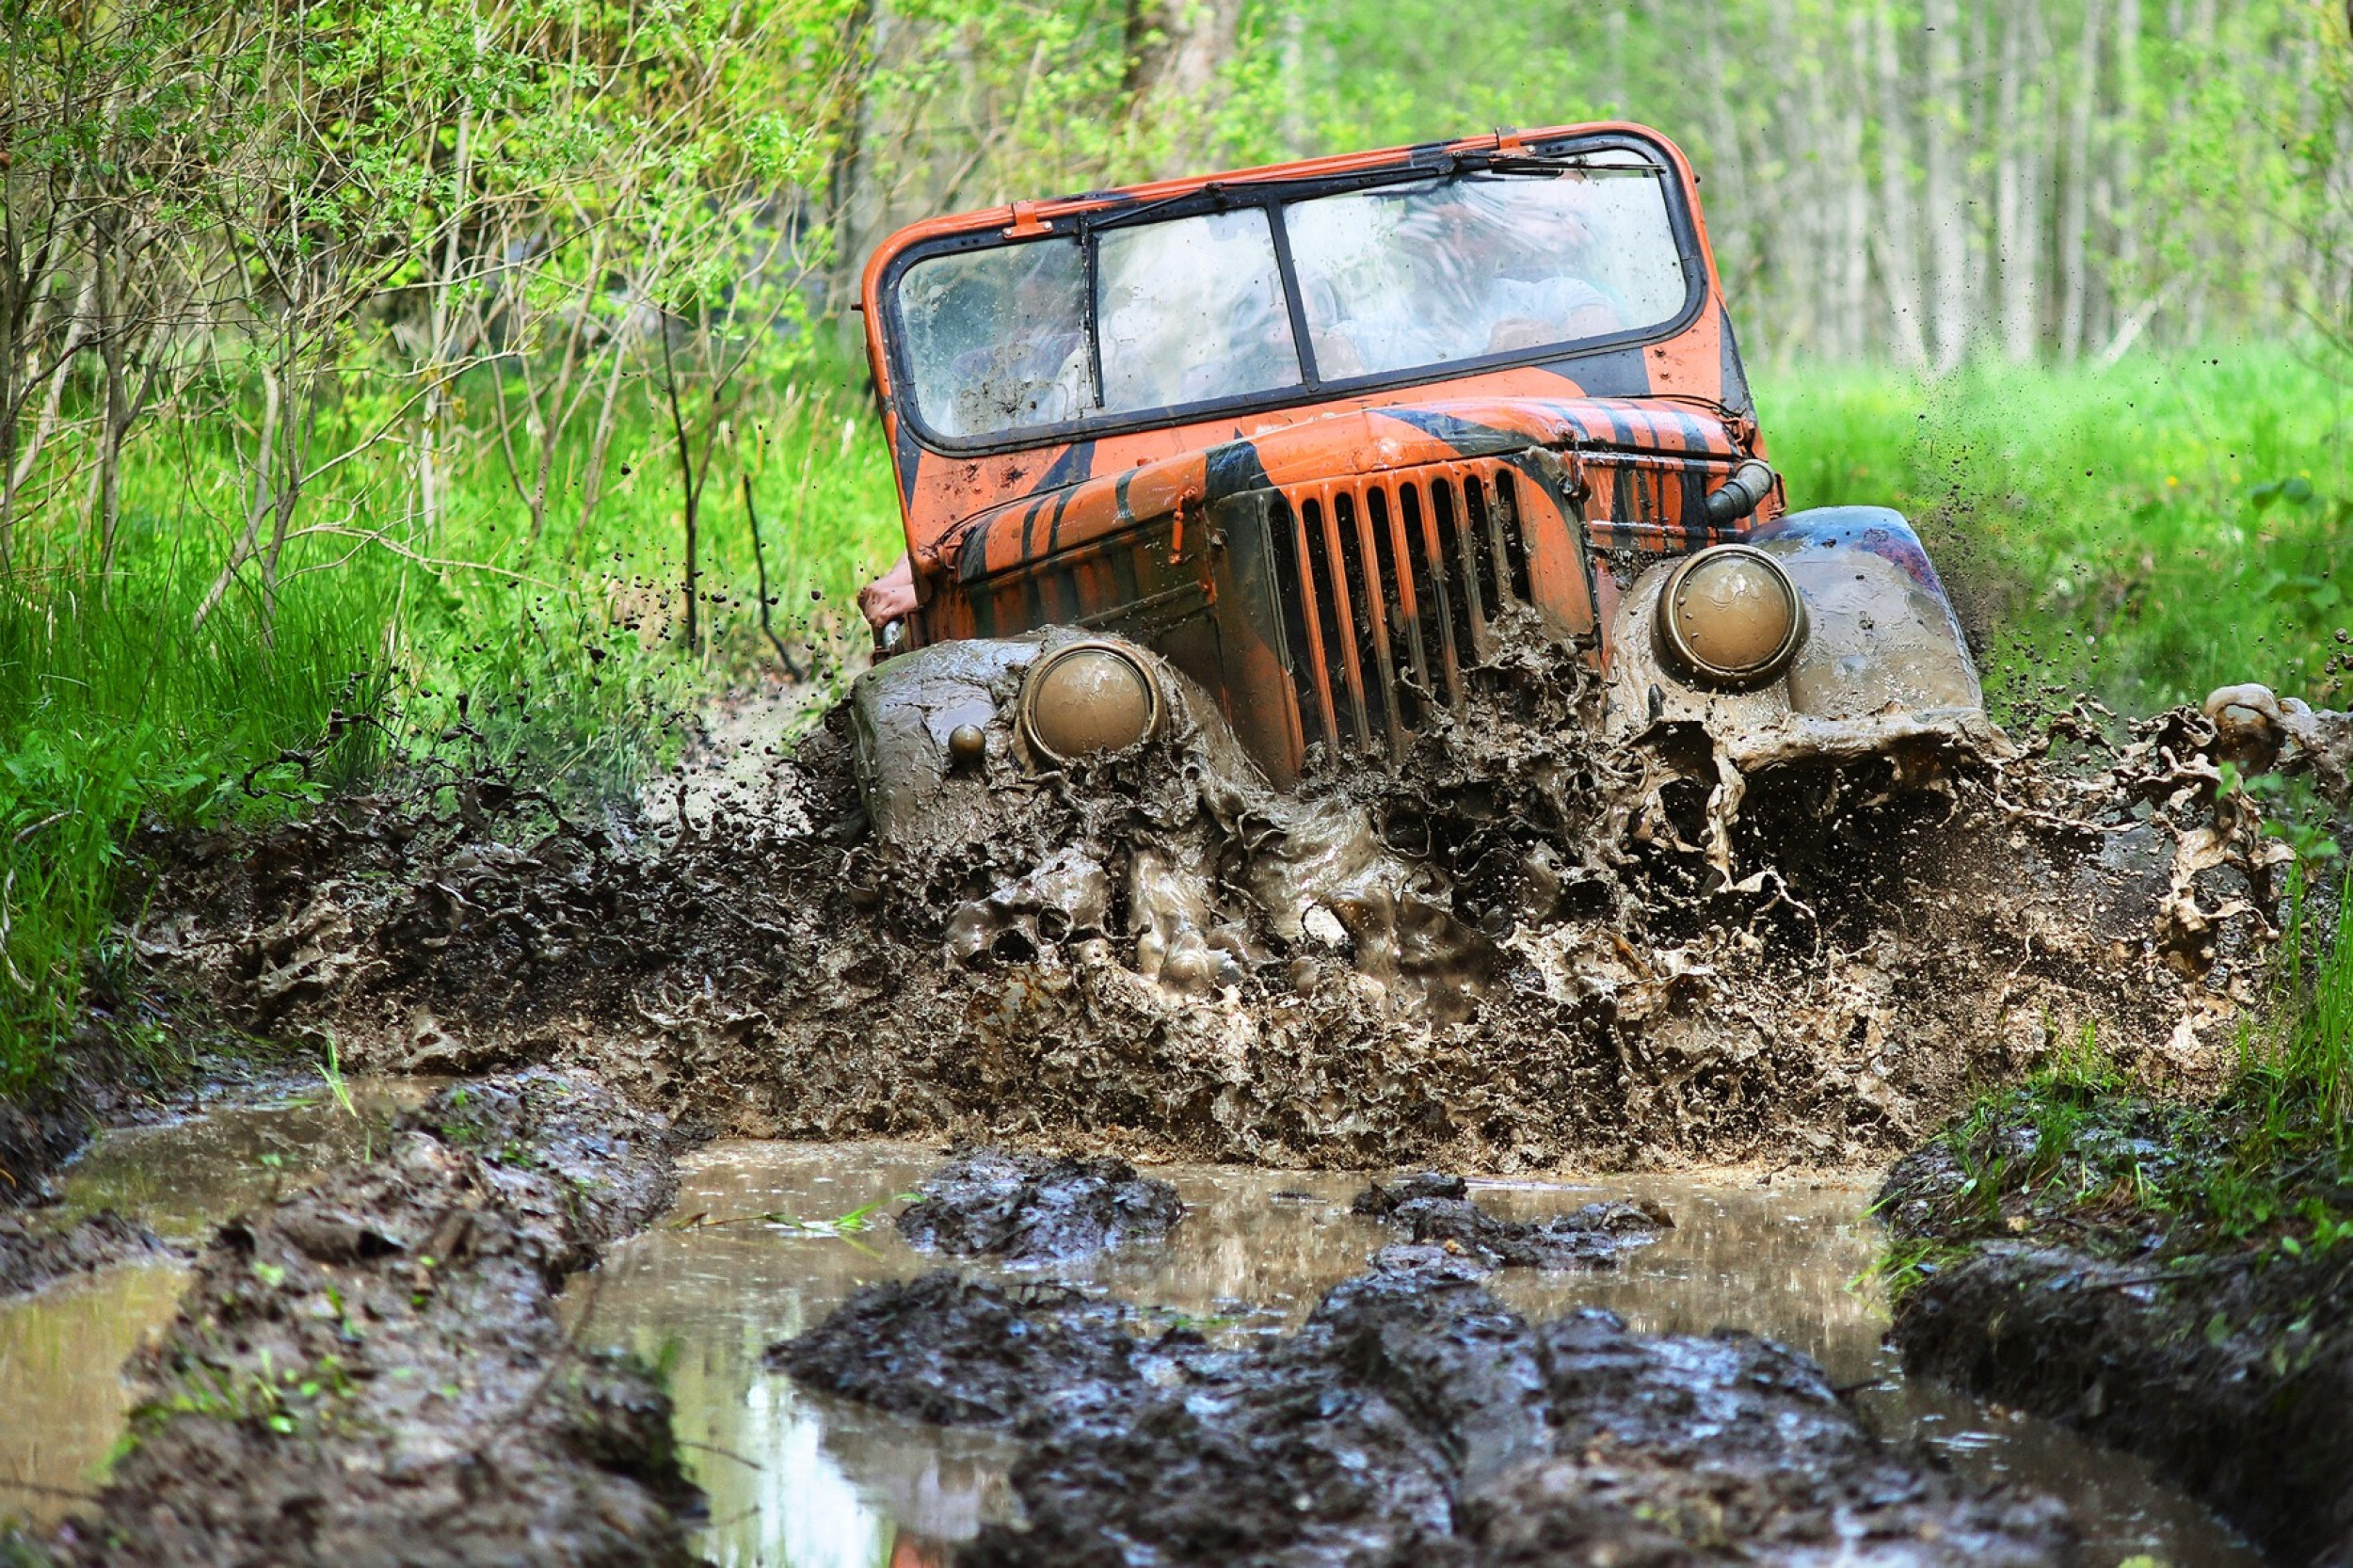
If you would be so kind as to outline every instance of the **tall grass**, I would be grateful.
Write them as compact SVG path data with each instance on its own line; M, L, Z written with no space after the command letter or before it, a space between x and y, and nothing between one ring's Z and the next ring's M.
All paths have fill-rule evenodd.
M347 466L304 502L306 518L388 535L403 552L338 534L306 541L266 638L249 576L199 631L191 623L235 526L237 473L225 435L187 429L134 447L118 569L95 578L75 484L58 486L0 594L0 1095L23 1086L87 1016L83 983L102 951L139 820L185 826L297 810L327 792L399 767L461 725L469 744L568 792L623 794L671 742L670 718L774 660L759 624L758 568L741 494L748 475L763 526L771 618L783 638L851 649L861 640L850 596L900 550L888 458L863 397L840 370L805 365L761 389L717 439L700 532L706 647L682 647L680 499L666 424L642 397L626 408L606 462L608 488L585 527L580 520L581 442L563 448L546 530L535 540L488 428L488 370L460 390L477 425L429 539L410 525L412 453L395 444ZM1992 632L1995 692L2030 697L2037 680L2087 685L2121 709L2149 709L2250 677L2313 696L2331 693L2333 630L2348 618L2332 568L2353 505L2342 446L2353 405L2343 389L2281 349L2060 372L1986 368L1932 386L1884 371L1813 371L1764 382L1762 414L1794 504L1891 503L1920 520L1972 618Z
M105 944L140 822L183 828L296 812L332 792L410 763L457 731L478 760L522 768L560 792L625 794L709 691L776 663L760 626L757 563L742 499L745 474L761 513L772 624L790 649L853 652L862 639L850 597L901 548L886 454L862 400L836 376L818 373L796 392L772 387L728 430L712 461L699 555L706 642L690 654L680 632L683 568L675 460L650 408L632 408L612 442L609 490L584 529L574 491L563 490L539 540L487 440L450 480L443 514L429 539L388 509L407 505L408 451L392 446L346 468L304 502L303 519L331 519L347 532L307 538L288 554L283 590L267 626L250 571L198 628L195 614L226 554L239 479L225 436L200 430L134 448L116 570L100 580L79 520L65 512L33 518L0 597L0 1096L18 1093L54 1064L59 1046L92 1018L86 983L110 967ZM106 1019L120 1042L162 1044L158 1032L124 1015ZM558 482L580 472L580 452L568 449Z
M1990 682L1997 698L2029 699L2042 682L2089 691L2122 712L2146 712L2201 697L2216 685L2258 679L2290 694L2341 699L2338 629L2353 623L2353 607L2334 568L2353 527L2347 438L2353 434L2353 388L2285 346L2250 345L2196 355L2135 357L2107 369L1982 366L1938 383L1884 371L1808 371L1761 384L1760 415L1795 506L1871 502L1900 507L1918 523L1975 629L1988 637Z
M2288 935L2273 972L2278 990L2270 1016L2243 1024L2240 1060L2227 1086L2209 1103L2153 1100L2086 1034L2053 1053L2025 1083L1983 1095L1943 1138L1959 1167L1959 1177L1942 1196L1936 1245L1892 1255L1888 1273L1899 1292L1940 1248L2009 1231L2009 1218L2031 1210L2040 1225L2098 1246L2115 1242L2137 1256L2153 1230L2164 1239L2164 1259L2186 1259L2212 1254L2299 1256L2353 1242L2353 886L2338 887L2327 926L2315 932L2308 921L2314 905L2298 867L2290 893Z

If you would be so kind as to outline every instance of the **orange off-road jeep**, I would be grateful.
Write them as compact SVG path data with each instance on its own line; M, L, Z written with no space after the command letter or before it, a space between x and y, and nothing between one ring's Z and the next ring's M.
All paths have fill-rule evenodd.
M1667 138L1633 124L1600 124L1492 136L1131 187L932 219L889 237L866 267L862 307L904 517L907 560L862 597L881 655L853 694L862 784L882 835L918 840L1002 747L1031 772L1135 744L1185 713L1226 731L1278 793L1318 770L1385 765L1440 706L1461 703L1504 637L1541 636L1591 650L1608 695L1596 719L1613 736L1703 733L1707 775L1728 780L1779 761L1905 756L1996 744L1960 627L1913 529L1893 510L1852 506L1788 513L1758 428L1688 162Z

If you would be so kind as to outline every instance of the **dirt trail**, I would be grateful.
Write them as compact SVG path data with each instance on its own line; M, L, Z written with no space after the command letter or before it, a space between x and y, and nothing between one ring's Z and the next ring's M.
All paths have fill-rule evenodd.
M762 1137L942 1136L1163 1157L1330 1166L1417 1160L1502 1172L1571 1163L1623 1167L1763 1159L1829 1164L1887 1157L1918 1136L1973 1082L2016 1074L2087 1025L2153 1080L2211 1080L2270 892L2251 810L2216 802L2212 725L2173 713L2110 745L2083 713L2064 715L2019 759L1957 770L1937 790L1891 795L1872 771L1748 780L1726 879L1710 867L1707 789L1594 747L1581 720L1595 694L1573 654L1557 649L1490 671L1477 710L1434 720L1401 770L1344 781L1386 849L1426 883L1380 917L1443 935L1456 973L1479 972L1462 1009L1413 1008L1364 949L1379 923L1360 908L1286 936L1250 889L1265 881L1265 822L1232 804L1178 741L1044 778L994 777L987 823L920 863L877 845L864 826L839 719L741 790L702 792L679 814L555 817L514 780L467 773L438 796L344 800L303 824L178 844L152 865L150 915L133 936L156 979L228 1024L286 1037L329 1029L361 1067L467 1071L526 1061L588 1064L628 1095L717 1130ZM1213 873L1219 987L1144 979L1124 888L1184 856ZM1104 897L1054 906L1042 878L1091 864ZM989 904L1007 918L982 945L959 939L959 916Z
M667 1398L643 1370L572 1349L552 1309L561 1281L594 1261L600 1244L642 1225L667 1206L675 1190L671 1128L583 1077L536 1072L453 1088L397 1124L378 1158L342 1169L288 1200L224 1224L201 1257L178 1318L159 1346L132 1364L148 1392L91 1517L65 1526L57 1550L66 1563L450 1566L499 1562L688 1564L687 1530L698 1496L677 1462Z

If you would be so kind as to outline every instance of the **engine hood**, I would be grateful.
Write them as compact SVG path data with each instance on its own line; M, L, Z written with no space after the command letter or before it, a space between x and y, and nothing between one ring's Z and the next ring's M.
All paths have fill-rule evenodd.
M1352 477L1433 463L1504 455L1538 446L1563 452L1612 451L1728 463L1745 456L1727 416L1705 406L1657 400L1495 396L1401 404L1321 414L1003 503L979 511L915 558L919 573L949 572L969 584L1051 553L1080 548L1175 513L1192 514L1228 496L1255 489Z

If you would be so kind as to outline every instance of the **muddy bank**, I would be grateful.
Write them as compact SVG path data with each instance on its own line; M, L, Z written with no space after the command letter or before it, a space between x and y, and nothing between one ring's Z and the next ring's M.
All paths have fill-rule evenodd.
M1297 856L1268 870L1267 824L1222 796L1176 740L1039 778L989 771L989 821L920 860L888 850L868 831L839 727L814 733L794 758L659 814L559 815L518 780L468 773L447 787L330 804L307 822L160 847L146 870L146 918L129 938L152 981L224 1025L294 1039L331 1029L353 1063L375 1071L471 1071L521 1061L586 1064L633 1097L730 1134L836 1139L878 1134L1332 1168L1425 1160L1502 1173L1554 1165L1662 1166L1698 1159L1857 1163L1913 1144L1973 1080L2015 1076L2089 1020L2154 1078L2212 1080L2271 895L2250 821L2215 798L2211 723L2176 713L2115 744L2071 718L2019 758L1891 792L1885 771L1749 780L1733 839L1710 839L1713 788L1595 747L1578 717L1597 697L1573 655L1557 649L1490 672L1473 711L1434 714L1399 773L1353 776L1327 789L1377 829L1386 871L1289 924L1260 896L1271 885L1341 886ZM1210 866L1214 906L1132 928L1163 870ZM1456 1009L1417 1004L1387 940L1404 931L1463 985Z
M1413 1245L1437 1247L1489 1270L1509 1267L1558 1270L1613 1267L1622 1249L1653 1240L1660 1231L1673 1228L1673 1218L1654 1203L1614 1200L1588 1204L1570 1213L1528 1222L1500 1217L1470 1200L1464 1178L1428 1172L1387 1184L1376 1182L1353 1199L1352 1212L1378 1220L1405 1233Z
M903 1238L919 1249L963 1256L993 1256L1019 1263L1081 1256L1132 1241L1160 1240L1183 1217L1183 1207L1170 1182L1140 1176L1132 1165L1115 1158L1021 1155L984 1149L962 1153L921 1183L917 1198L899 1212L895 1222Z
M943 1274L864 1290L816 1330L772 1352L775 1362L810 1385L931 1420L1011 1427L1024 1445L1013 1477L1027 1524L988 1526L955 1559L961 1564L1571 1564L1721 1560L2039 1563L2068 1561L2074 1535L2058 1505L2010 1490L1976 1491L1923 1459L1873 1440L1810 1360L1745 1335L1643 1337L1598 1309L1532 1325L1483 1289L1471 1264L1433 1248L1390 1248L1384 1265L1332 1288L1296 1335L1237 1348L1212 1345L1183 1326L1146 1338L1129 1307L1057 1288L1016 1292Z
M1899 1163L1881 1199L1899 1246L1925 1259L1898 1296L1893 1335L1908 1370L2064 1422L2148 1459L2165 1478L2217 1508L2281 1564L2353 1563L2353 1247L2281 1248L2273 1238L2229 1238L2206 1232L2195 1216L2140 1205L2119 1176L2137 1163L2153 1185L2210 1171L2216 1151L2182 1127L2178 1111L2126 1103L2073 1139L2066 1195L2039 1199L2020 1180L1984 1175L1984 1154L2002 1148L2023 1168L2054 1135L2026 1122L1996 1120L1973 1133L1962 1152L1935 1144Z
M55 1228L33 1224L19 1213L0 1212L0 1299L34 1290L56 1281L127 1261L175 1257L173 1249L143 1225L110 1211L103 1211L71 1224Z
M90 1516L64 1527L54 1549L65 1562L253 1563L690 1562L685 1521L698 1501L671 1444L668 1400L642 1369L571 1348L551 1306L561 1281L593 1262L600 1245L645 1224L671 1200L676 1133L584 1077L535 1072L452 1088L399 1121L376 1160L342 1169L282 1202L225 1224L201 1256L176 1322L132 1368L146 1392L132 1419L132 1447L115 1464Z

